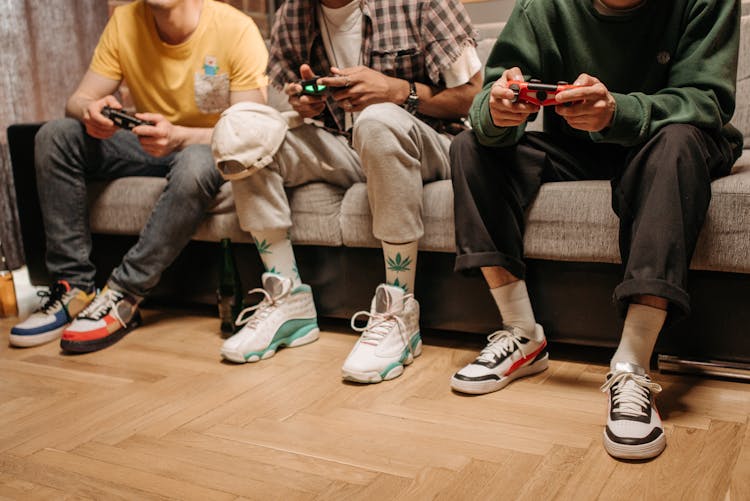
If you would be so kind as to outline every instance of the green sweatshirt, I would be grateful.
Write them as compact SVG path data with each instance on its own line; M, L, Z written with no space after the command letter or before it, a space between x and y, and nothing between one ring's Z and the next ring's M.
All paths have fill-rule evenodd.
M588 138L592 141L632 146L644 143L663 126L674 123L687 123L709 130L722 131L738 154L742 146L742 136L736 129L727 125L734 111L740 20L740 2L735 0L648 0L639 8L625 15L605 16L596 11L591 0L519 0L504 30L495 44L487 62L483 90L476 96L470 111L471 122L480 143L487 146L504 146L515 144L524 133L525 123L517 127L496 127L489 113L489 90L505 69L518 66L527 78L536 78L545 83L572 82L582 73L588 73L603 82L616 100L616 109L611 126L601 132L593 133L572 129L551 107L544 112L544 131L552 133Z

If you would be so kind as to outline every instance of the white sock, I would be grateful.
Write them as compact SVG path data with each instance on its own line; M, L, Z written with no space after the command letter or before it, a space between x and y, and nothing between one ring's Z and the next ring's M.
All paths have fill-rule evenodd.
M270 230L272 231L253 232L253 237L262 261L267 272L274 273L291 279L293 284L293 288L300 285L301 281L293 249L288 230Z
M661 309L641 304L633 303L629 305L624 324L621 340L610 364L611 369L618 362L625 362L637 365L648 371L650 359L658 336L665 321L667 312Z
M385 262L387 284L401 287L407 292L413 292L415 284L416 270L416 265L418 253L418 242L411 242L403 244L391 244L383 241L382 244Z
M500 311L503 321L504 326L511 326L520 329L533 339L535 339L535 332L536 322L524 279L513 282L496 288L489 289Z

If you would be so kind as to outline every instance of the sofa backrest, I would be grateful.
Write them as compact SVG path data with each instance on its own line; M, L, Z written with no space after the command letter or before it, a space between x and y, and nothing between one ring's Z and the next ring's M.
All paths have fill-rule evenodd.
M750 15L744 15L741 20L741 34L739 58L737 77L737 96L735 113L731 123L742 132L745 138L744 145L746 149L750 149ZM485 62L497 38L506 23L488 23L476 25L479 34L478 51L480 59ZM537 130L541 128L541 120L539 119L534 123L529 124L529 130Z

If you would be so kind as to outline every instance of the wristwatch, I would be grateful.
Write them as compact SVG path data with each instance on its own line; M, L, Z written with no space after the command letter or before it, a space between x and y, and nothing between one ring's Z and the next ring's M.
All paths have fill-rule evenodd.
M409 81L410 92L408 96L403 105L404 109L408 112L412 114L416 114L419 103L419 98L417 94L416 84L412 81Z

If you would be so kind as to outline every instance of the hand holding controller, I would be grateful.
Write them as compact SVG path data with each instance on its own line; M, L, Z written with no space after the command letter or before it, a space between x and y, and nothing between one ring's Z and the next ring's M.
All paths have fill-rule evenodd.
M131 130L135 127L141 125L155 125L154 122L140 119L122 110L110 107L111 106L104 106L101 111L102 115L110 119L117 126L127 130Z
M555 84L545 84L538 80L531 79L527 82L512 80L508 81L508 88L513 91L515 96L512 102L515 103L521 101L534 104L541 106L557 105L561 104L555 98L557 94L563 91L580 87L580 85L572 85L562 81ZM562 104L568 106L573 103L567 102Z
M298 83L303 88L300 92L301 95L305 95L318 96L324 94L329 89L324 85L318 84L318 80L322 77L318 76L314 76L313 78L302 80Z

